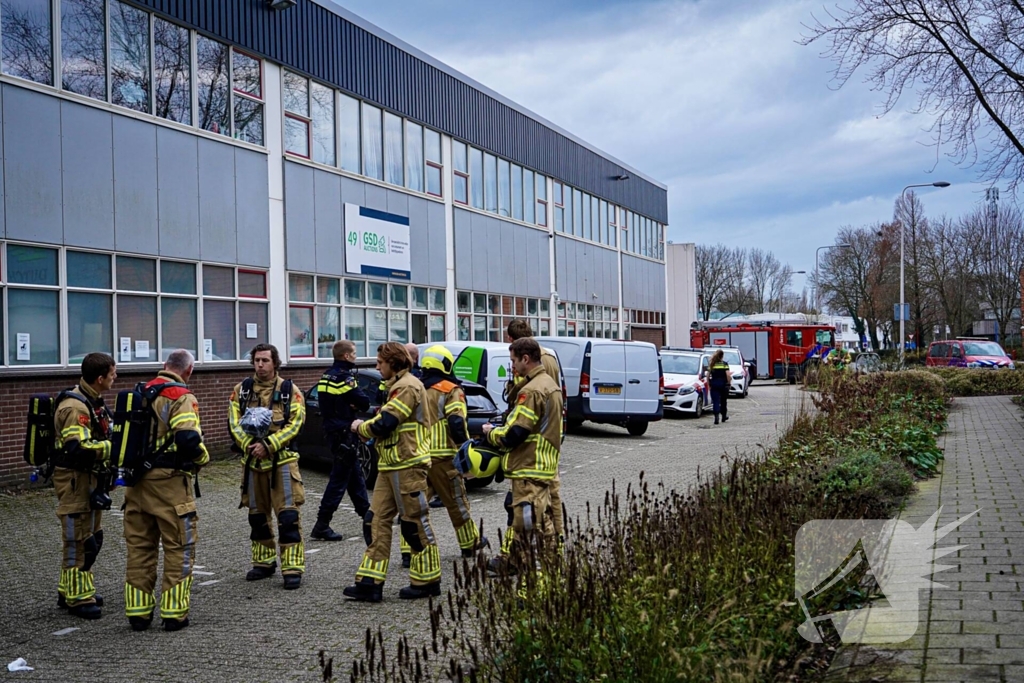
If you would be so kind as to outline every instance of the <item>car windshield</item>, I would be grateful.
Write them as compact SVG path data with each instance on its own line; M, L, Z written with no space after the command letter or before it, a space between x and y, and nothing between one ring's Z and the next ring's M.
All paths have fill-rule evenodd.
M739 352L735 350L729 350L723 349L724 358L723 358L726 363L730 365L739 365L741 364Z
M662 355L662 365L663 373L674 374L695 375L699 374L700 366L700 357L695 355L672 355Z
M969 356L1006 356L1005 352L999 344L991 342L964 342L965 354Z
M467 412L471 413L484 412L497 413L497 408L486 392L479 394L475 394L467 392L466 394Z

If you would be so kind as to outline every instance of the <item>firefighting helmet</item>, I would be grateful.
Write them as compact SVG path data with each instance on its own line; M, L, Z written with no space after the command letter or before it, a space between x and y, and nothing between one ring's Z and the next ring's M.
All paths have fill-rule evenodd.
M446 348L440 345L434 345L425 350L420 360L420 365L423 370L434 369L446 374L451 374L454 364L454 359L452 353Z
M460 474L468 478L483 478L495 475L501 466L501 452L488 445L481 444L474 440L463 443L453 461L453 465Z

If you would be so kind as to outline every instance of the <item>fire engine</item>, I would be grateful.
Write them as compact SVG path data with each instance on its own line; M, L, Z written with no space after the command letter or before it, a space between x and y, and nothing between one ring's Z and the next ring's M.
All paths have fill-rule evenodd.
M835 327L830 325L800 323L789 321L769 321L759 322L722 320L718 321L698 321L691 327L691 347L698 348L709 346L734 346L739 348L745 360L751 362L751 375L760 379L787 379L793 384L803 373L809 353L817 346L831 348L835 346Z

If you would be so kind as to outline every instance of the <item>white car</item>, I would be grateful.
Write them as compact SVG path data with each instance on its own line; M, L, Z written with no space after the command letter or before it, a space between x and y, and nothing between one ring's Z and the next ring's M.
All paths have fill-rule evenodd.
M661 354L662 368L665 386L663 405L664 410L700 417L703 412L710 404L710 399L707 381L707 369L710 355L701 351L670 351L662 350Z
M730 367L730 395L735 395L743 398L747 397L750 381L749 368L744 362L741 351L736 347L715 346L711 347L705 347L704 351L710 355L717 350L722 350L724 355L723 359Z

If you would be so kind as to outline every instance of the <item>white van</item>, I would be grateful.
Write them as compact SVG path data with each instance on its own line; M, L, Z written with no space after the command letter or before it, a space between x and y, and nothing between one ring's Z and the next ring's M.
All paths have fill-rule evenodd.
M539 343L557 353L565 380L567 399L567 415L570 428L578 426L585 421L623 426L634 436L644 435L650 422L662 419L664 384L660 358L656 346L647 342L611 340L601 338L537 337Z

